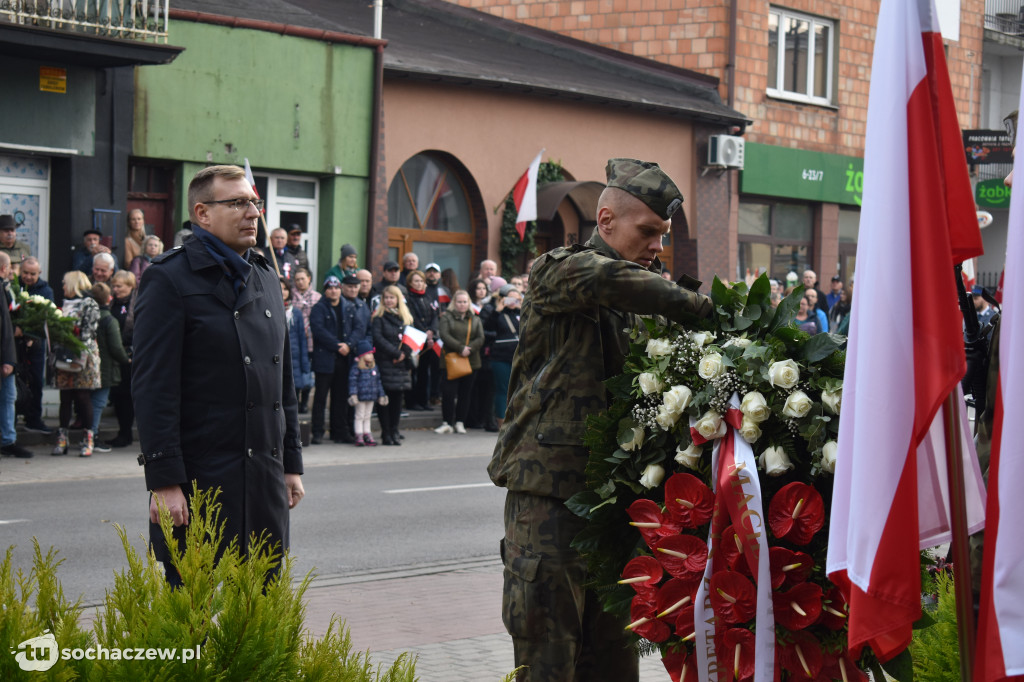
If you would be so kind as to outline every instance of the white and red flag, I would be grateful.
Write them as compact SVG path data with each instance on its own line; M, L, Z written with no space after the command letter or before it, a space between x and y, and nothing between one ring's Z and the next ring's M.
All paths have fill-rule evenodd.
M1002 309L999 344L999 370L990 453L987 517L974 681L985 682L1008 679L1024 679L1024 542L1018 525L1024 513L1024 498L1018 485L1024 475L1024 405L1019 388L1024 380L1024 365L1021 361L1019 349L1024 340L1024 196L1019 189L1011 196L1007 240L1006 263L1002 280ZM1014 178L1024 177L1024 165L1015 160Z
M515 227L521 241L525 238L526 222L537 220L537 179L541 160L544 150L542 149L533 160L527 170L519 179L513 189L513 199L517 212L516 223Z
M827 573L842 589L850 605L849 643L852 650L868 643L884 662L910 644L912 623L920 617L920 548L938 544L948 537L948 495L945 489L945 445L942 435L942 402L956 389L965 369L961 314L958 309L954 265L982 253L981 239L933 0L882 0L877 29L868 109L862 206L829 541ZM976 529L983 521L981 480L969 438L963 438L969 528ZM904 305L892 306L893 291L928 292Z
M402 343L409 347L412 352L416 353L422 350L426 341L426 332L418 329L410 325L404 327L402 338Z
M250 185L253 191L259 199L260 197L252 171L250 165L248 158L246 157L244 160L244 168L246 180Z

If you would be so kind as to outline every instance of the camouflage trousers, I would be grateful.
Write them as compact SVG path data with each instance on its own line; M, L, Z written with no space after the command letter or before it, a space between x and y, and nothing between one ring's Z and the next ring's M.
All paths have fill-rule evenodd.
M584 588L586 577L585 563L569 544L586 523L566 508L562 500L509 491L505 503L505 537L501 543L504 567L503 622L513 640L516 666L529 666L517 677L518 682L635 682L638 678L638 659L624 630L626 623L604 612L595 591Z

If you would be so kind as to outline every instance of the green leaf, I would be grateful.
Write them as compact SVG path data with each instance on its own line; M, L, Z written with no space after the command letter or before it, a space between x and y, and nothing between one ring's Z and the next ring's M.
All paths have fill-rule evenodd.
M713 280L711 288L710 297L716 308L723 307L726 305L729 300L730 290L716 275Z
M824 333L814 335L803 345L801 359L808 363L816 363L830 355L841 347L841 341L836 337L831 334Z
M747 329L753 325L754 319L746 317L739 313L734 317L733 330L740 331Z
M628 400L632 397L632 393L634 377L630 374L620 374L604 381L605 387L614 398Z
M793 291L780 302L779 306L775 309L775 313L768 326L769 333L773 333L782 328L791 324L799 308L799 303L803 295L804 287L801 285L796 287Z
M889 661L884 664L884 670L891 677L900 682L913 682L914 678L913 661L909 650L905 650ZM877 677L875 679L884 679Z
M912 630L919 630L928 628L936 624L937 620L926 611L922 611L921 617L913 623Z
M747 306L758 306L767 311L770 307L771 284L767 274L761 274L753 283L750 288L747 298Z
M575 514L585 519L590 519L592 508L601 503L602 499L596 492L590 491L582 491L569 498L565 503L567 508Z

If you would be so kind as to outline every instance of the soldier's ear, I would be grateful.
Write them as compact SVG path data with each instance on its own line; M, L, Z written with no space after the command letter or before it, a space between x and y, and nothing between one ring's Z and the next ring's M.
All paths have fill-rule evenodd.
M615 216L614 208L606 204L599 207L596 218L597 225L602 234L609 234L612 233Z

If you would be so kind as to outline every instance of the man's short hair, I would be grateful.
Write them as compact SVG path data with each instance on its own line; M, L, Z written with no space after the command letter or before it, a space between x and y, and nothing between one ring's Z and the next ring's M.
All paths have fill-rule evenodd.
M115 266L116 262L114 258L108 253L104 253L96 254L93 258L93 264L99 263L103 263L107 265L112 268Z
M11 261L10 257L8 253L0 250L0 268L7 267L11 265Z
M245 172L243 168L233 165L213 165L205 168L196 173L189 185L188 192L188 208L190 219L195 222L194 206L198 203L212 200L212 186L216 177L226 180L233 180L245 177Z
M26 265L40 265L41 266L39 261L36 257L32 256L28 256L24 258L21 264L22 268Z

